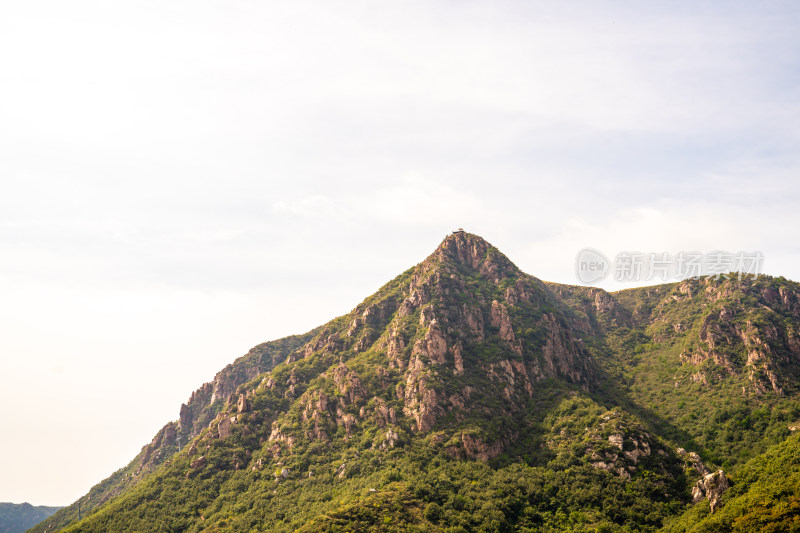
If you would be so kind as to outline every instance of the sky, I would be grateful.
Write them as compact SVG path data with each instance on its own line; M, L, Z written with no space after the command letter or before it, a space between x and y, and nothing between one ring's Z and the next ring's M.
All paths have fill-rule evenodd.
M621 251L664 252L728 250L763 253L763 272L800 281L800 33L800 5L791 1L564 2L477 0L273 2L189 0L127 2L31 0L0 5L0 406L0 501L66 506L133 458L202 383L257 343L303 332L349 311L388 280L427 257L450 231L462 227L487 239L526 272L549 281L576 284L575 260L578 250L590 246L612 257ZM610 290L631 286L608 279L599 285Z

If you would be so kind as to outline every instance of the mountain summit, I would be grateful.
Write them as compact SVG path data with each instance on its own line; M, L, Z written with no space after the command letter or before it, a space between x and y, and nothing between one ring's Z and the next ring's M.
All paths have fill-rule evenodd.
M484 277L496 283L502 277L513 275L519 275L520 271L507 257L481 237L459 230L446 237L429 258L424 263L433 263L457 265L461 265L480 273Z
M661 527L679 528L724 514L726 491L749 458L785 440L800 412L795 383L800 361L798 285L782 279L695 280L610 294L600 289L546 283L521 271L482 237L459 231L447 236L430 256L379 289L350 312L307 333L259 345L220 372L181 406L179 420L166 425L130 464L93 488L79 503L57 513L33 531L113 531L546 530L654 530ZM791 438L772 457L791 455ZM78 522L77 505L81 505L85 516ZM730 493L750 486L739 482Z

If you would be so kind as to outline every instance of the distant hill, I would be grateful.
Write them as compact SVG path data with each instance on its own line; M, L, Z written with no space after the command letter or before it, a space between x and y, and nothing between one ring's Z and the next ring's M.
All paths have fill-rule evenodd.
M0 502L0 533L21 533L34 526L58 511L62 507L34 506L28 503L17 504Z
M800 515L800 477L797 473L798 437L789 436L800 428L800 284L779 277L700 279L616 292L544 282L523 272L494 247L476 235L456 231L426 259L380 288L350 312L308 333L259 345L201 386L181 409L178 421L168 423L129 465L94 487L85 497L36 526L33 531L115 532L168 531L575 531L785 531L797 526Z

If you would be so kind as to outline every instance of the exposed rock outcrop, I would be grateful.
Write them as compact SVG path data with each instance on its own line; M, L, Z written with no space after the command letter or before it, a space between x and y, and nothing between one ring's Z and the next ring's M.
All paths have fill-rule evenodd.
M506 306L493 299L491 306L491 322L493 326L499 328L499 334L501 339L506 342L510 349L519 355L522 355L522 348L514 333L510 317Z
M489 444L482 439L468 433L462 433L461 440L464 452L466 457L486 461L495 457L501 453L506 443L500 439Z
M702 316L697 337L681 355L681 361L685 364L701 367L706 361L714 362L714 369L699 370L691 375L693 381L705 384L723 379L727 376L742 374L748 377L751 391L760 394L770 391L782 395L787 386L793 387L797 376L797 371L787 376L784 371L800 359L800 340L791 322L800 320L795 293L782 287L783 292L767 287L756 291L751 287L752 280L729 280L720 282L691 280L681 283L673 292L679 294L693 294L701 291L710 302L719 302ZM764 298L760 306L744 306L741 300L747 296ZM685 324L675 324L674 329L678 335L685 335L688 329Z
M409 364L403 395L404 405L403 412L414 420L417 431L427 431L433 427L439 407L435 390L428 386L428 377L426 367L417 355Z
M693 503L697 503L706 498L709 502L712 515L720 504L722 496L730 487L730 482L723 470L718 471L704 475L702 479L698 480L692 490Z

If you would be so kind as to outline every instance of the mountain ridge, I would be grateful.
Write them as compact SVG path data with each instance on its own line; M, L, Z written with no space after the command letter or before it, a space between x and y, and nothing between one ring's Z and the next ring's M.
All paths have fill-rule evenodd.
M61 508L60 507L46 506L35 506L29 503L16 504L8 502L0 502L0 533L21 533L45 519Z

